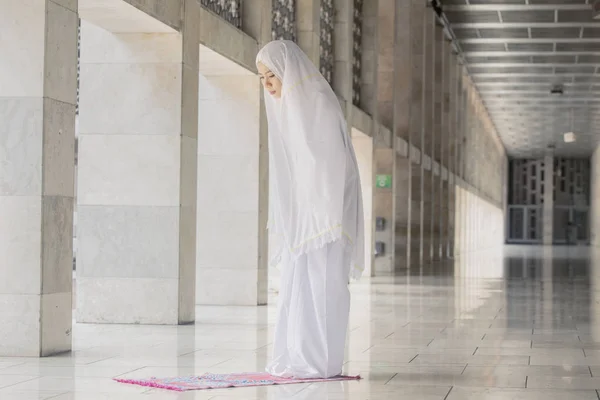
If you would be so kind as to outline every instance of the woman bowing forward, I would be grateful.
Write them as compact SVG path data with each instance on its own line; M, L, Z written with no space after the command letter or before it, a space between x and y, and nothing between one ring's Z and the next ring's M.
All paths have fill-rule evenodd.
M265 46L258 54L256 62L264 90L269 129L269 229L271 234L278 237L280 245L270 250L274 257L272 262L281 263L282 273L273 358L266 371L275 376L301 378L326 378L341 375L350 307L349 278L358 279L362 273L364 261L364 225L360 181L356 158L343 114L336 95L315 66L295 43L290 41L273 41Z

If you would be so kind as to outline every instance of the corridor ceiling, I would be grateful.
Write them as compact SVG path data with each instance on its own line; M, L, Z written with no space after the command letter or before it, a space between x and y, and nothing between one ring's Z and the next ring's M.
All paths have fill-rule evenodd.
M577 157L591 155L600 138L600 20L593 19L592 0L441 0L442 9L464 60L468 71L478 90L510 156L517 157L539 157L550 146L555 146L555 155ZM568 143L563 142L563 134L571 131L576 134L576 142ZM553 88L564 94L551 93Z

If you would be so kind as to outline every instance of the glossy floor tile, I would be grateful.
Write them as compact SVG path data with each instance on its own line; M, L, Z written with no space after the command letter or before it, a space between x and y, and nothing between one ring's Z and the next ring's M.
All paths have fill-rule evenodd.
M352 307L344 373L363 375L361 381L177 393L115 383L113 377L136 378L263 370L271 352L275 307L197 307L197 324L190 326L74 325L74 353L50 358L0 358L0 400L224 400L228 399L261 400L396 400L555 400L599 400L600 383L600 255L586 248L565 248L508 247L502 250L469 255L452 262L406 271L395 276L366 279L352 285Z

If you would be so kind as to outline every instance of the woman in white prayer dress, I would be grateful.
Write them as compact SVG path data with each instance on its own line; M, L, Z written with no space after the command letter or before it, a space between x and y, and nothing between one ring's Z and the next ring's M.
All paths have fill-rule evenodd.
M328 378L342 374L350 305L349 278L359 279L364 263L364 225L360 181L356 158L343 114L336 95L315 66L294 42L280 40L269 43L259 52L256 62L264 89L269 129L269 162L270 168L269 211L272 263L280 264L282 271L273 358L266 370L273 376L302 378Z

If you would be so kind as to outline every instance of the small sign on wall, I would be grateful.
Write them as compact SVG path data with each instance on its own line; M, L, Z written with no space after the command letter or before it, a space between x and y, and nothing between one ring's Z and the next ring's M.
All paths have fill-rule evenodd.
M392 175L376 175L376 187L379 188L391 188L392 186Z

